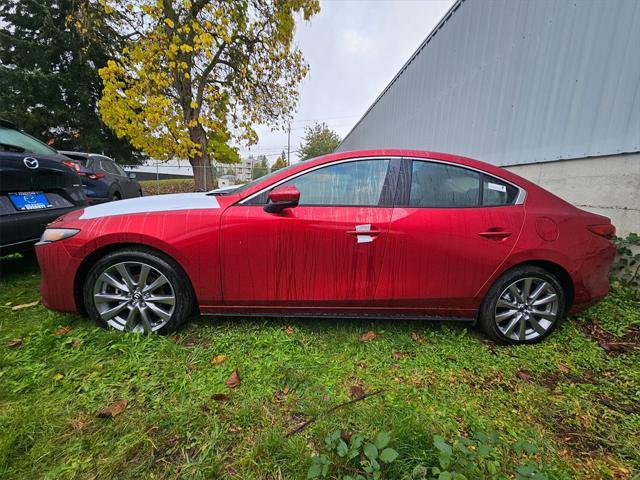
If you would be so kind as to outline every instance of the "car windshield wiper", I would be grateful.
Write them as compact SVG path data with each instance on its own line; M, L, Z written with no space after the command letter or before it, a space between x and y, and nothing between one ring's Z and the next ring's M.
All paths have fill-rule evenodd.
M33 153L32 151L28 150L25 148L20 146L7 143L0 142L0 148L2 148L6 151L12 151L18 153Z

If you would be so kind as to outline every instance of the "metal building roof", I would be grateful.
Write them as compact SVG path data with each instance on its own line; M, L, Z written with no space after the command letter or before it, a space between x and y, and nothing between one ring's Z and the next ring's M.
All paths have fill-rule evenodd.
M338 151L368 148L404 148L433 150L469 156L498 165L510 165L640 151L640 0L547 0L525 1L501 0L458 0L338 147Z

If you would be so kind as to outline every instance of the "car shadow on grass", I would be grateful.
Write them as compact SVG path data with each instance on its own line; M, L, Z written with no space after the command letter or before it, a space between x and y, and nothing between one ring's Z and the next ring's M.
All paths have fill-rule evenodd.
M24 255L18 254L14 254L8 256L0 257L0 280L9 280L13 277L22 276L26 274L39 274L39 267L35 255L28 254Z
M185 334L197 334L201 327L215 326L225 330L240 327L251 330L263 327L272 328L282 328L286 333L288 329L303 330L308 333L349 332L356 334L363 334L367 332L381 333L391 331L398 333L406 333L419 343L423 340L422 336L438 331L445 327L460 333L466 330L468 334L483 340L483 337L474 326L474 321L391 318L378 317L374 318L369 318L309 316L291 317L257 316L221 316L195 315L189 321L179 332Z

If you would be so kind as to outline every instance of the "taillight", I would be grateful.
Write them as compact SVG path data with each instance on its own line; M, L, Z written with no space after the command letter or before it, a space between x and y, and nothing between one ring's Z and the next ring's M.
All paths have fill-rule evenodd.
M63 164L68 167L73 169L74 170L79 173L80 171L80 166L76 162L70 161L62 161L62 165Z
M89 179L94 180L96 180L101 179L105 177L105 174L100 172L96 172L98 173L87 173L86 175Z
M614 238L616 231L615 226L611 224L600 224L596 225L588 225L587 227L591 232L595 234L611 240Z

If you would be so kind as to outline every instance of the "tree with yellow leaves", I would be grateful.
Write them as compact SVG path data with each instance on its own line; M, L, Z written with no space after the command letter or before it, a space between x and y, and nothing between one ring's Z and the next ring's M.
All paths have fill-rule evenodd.
M238 161L238 153L229 143L252 145L258 141L255 124L268 124L275 128L284 126L297 104L299 83L309 71L301 52L292 45L296 16L306 20L319 11L319 0L97 0L110 20L127 38L124 48L99 72L103 82L103 94L99 104L101 117L119 136L128 138L132 145L159 159L188 158L194 169L196 191L212 189L211 159L225 163Z

